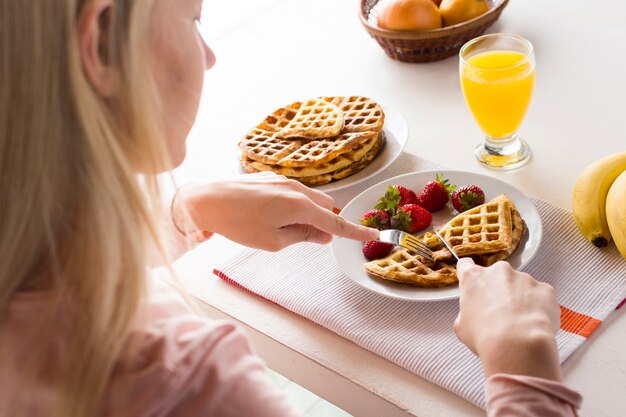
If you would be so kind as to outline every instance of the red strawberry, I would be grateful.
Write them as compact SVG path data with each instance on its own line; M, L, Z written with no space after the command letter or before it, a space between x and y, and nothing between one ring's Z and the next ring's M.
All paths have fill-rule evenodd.
M399 206L406 204L413 204L417 202L417 197L414 191L400 185L394 185L388 187L384 196L380 197L379 201L375 208L385 211L393 215Z
M394 217L397 222L399 228L409 233L414 233L427 227L432 223L432 215L425 209L417 204L406 204L399 209Z
M363 243L362 250L363 254L370 260L382 258L388 255L393 250L394 246L393 244L379 241L366 241Z
M402 206L406 204L415 204L417 201L417 197L415 192L403 186L399 185L394 185L393 187L399 191L400 196L400 200L398 204L400 206Z
M442 174L436 174L436 180L428 182L422 192L417 199L417 203L428 211L433 212L442 209L447 203L449 201L450 193L456 189L455 185L450 184L448 179L444 178Z
M457 211L461 212L465 211L482 204L485 202L485 198L484 193L478 186L474 185L467 185L460 187L453 193L451 198L453 206Z
M390 226L390 217L388 213L384 211L375 209L366 212L360 222L363 226L372 227L381 230L388 229Z

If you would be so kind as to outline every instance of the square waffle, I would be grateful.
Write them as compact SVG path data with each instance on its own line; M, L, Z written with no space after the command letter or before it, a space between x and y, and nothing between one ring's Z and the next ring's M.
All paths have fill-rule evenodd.
M298 180L306 185L312 186L324 184L328 183L328 182L345 178L361 170L366 166L379 154L385 143L384 137L381 133L380 138L374 146L360 159L345 167L329 173L325 174L297 178Z
M349 132L372 131L381 131L384 123L384 113L380 105L368 98L359 96L349 96L347 97L324 97L323 99L336 105L341 109L344 114L345 122L344 130Z
M438 287L453 284L458 281L455 267L453 263L429 261L422 257L412 253L405 249L398 249L386 257L368 262L364 266L366 271L383 279L389 280L422 287Z
M483 266L490 266L498 261L507 259L518 247L521 241L522 236L526 230L526 225L517 209L513 206L511 209L512 225L512 243L509 249L491 254L477 255L473 257L475 262L476 263Z
M287 167L305 167L314 168L326 163L339 156L364 146L366 142L371 142L378 136L378 132L350 132L342 133L336 137L313 140L298 139L294 140L282 139L275 137L268 137L265 131L254 129L240 143L240 147L248 158L269 165L277 165Z
M340 133L344 125L344 118L343 113L337 105L318 98L308 100L300 104L295 115L283 128L276 133L276 137L285 139L294 138L298 138L317 139L336 136Z
M440 234L453 248L459 256L471 256L476 263L483 266L488 266L500 260L507 259L517 248L526 229L525 224L519 212L511 201L503 194L486 203L460 214L451 220L441 229ZM430 232L417 236L435 250L432 261L403 249L397 249L386 257L365 263L364 267L368 272L381 278L423 287L433 287L449 285L458 281L456 273L455 259L443 245L437 236ZM481 226L480 231L475 226Z
M366 97L353 96L349 97L325 97L309 100L303 103L297 102L276 110L250 131L240 140L239 145L242 155L240 159L242 168L246 172L272 171L300 181L308 185L318 185L346 177L364 168L378 155L383 144L382 129L384 122L384 113L378 104ZM334 108L342 115L339 134L323 137L319 135L328 134L331 125L337 127L328 121L333 119ZM323 119L321 115L330 116Z
M489 254L509 250L512 245L512 210L513 204L508 197L503 194L486 203L473 208L462 213L453 218L439 230L440 235L452 247L459 257L474 255ZM452 256L434 233L428 232L420 237L424 242L434 250L439 250L433 254L433 260L445 259Z
M251 172L272 171L278 174L293 178L302 178L331 173L347 167L361 161L373 152L376 152L382 143L382 133L371 138L364 143L360 144L351 151L341 154L327 162L319 164L313 167L298 167L284 166L276 164L266 164L251 159L244 155L241 162L245 172Z

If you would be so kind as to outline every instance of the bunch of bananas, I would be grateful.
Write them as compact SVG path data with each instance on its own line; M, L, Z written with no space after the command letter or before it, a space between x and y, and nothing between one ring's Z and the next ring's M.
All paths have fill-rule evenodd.
M623 257L626 258L626 150L603 158L591 164L582 171L574 186L572 205L574 218L579 230L590 242L599 247L607 246L612 239Z

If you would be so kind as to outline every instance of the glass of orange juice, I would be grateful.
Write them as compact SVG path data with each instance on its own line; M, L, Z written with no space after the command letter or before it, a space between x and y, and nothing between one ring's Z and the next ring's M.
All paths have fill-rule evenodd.
M514 34L488 34L468 41L460 51L460 79L465 100L474 118L485 135L485 139L475 150L475 155L480 162L490 167L501 169L511 169L519 167L529 160L531 153L528 144L517 136L517 132L523 120L531 100L535 79L535 60L532 44L527 40Z

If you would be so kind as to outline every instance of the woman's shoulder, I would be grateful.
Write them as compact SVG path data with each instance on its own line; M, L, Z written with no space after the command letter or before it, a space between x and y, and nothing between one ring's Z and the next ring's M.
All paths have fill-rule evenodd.
M227 337L241 346L243 350L250 350L251 346L242 330L233 322L222 320L215 320L199 314L191 307L193 300L180 291L173 285L156 277L150 281L148 293L147 306L143 318L139 320L129 342L131 347L135 343L144 358L150 358L156 362L160 362L166 366L184 364L188 363L190 357L200 361L203 353L212 345L218 343Z
M150 283L149 299L144 319L140 321L128 340L128 352L133 352L131 360L120 359L111 381L108 405L112 407L123 404L123 410L111 409L105 415L154 415L160 415L158 410L175 409L180 413L194 403L207 411L214 410L217 390L229 381L223 367L237 366L237 362L253 356L251 345L242 330L234 323L201 317L190 308L176 288L167 283L155 280Z

